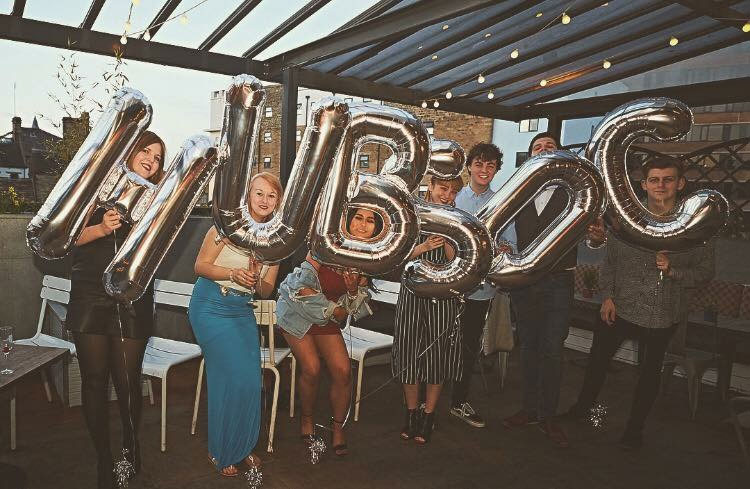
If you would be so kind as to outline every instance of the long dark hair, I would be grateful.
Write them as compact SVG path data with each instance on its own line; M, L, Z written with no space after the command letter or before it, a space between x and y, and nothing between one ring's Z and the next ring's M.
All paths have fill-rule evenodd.
M369 209L362 207L352 207L348 209L347 214L346 220L347 224L347 232L349 232L352 222L358 210L366 210L372 212L374 216L375 224L374 232L372 237L378 236L382 231L384 227L383 222L382 216L378 213Z
M127 164L128 168L132 170L131 163L132 158L142 149L152 144L157 143L161 146L162 152L161 161L157 170L148 180L152 183L157 184L161 181L164 175L164 167L166 156L166 147L162 139L154 133L150 131L145 131L140 137L134 146L133 150L128 157Z

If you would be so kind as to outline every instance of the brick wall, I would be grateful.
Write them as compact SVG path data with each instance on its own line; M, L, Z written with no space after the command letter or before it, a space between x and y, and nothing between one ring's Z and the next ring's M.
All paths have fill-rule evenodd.
M434 137L455 140L468 152L472 146L480 142L491 142L493 123L492 119L412 106L396 104L388 104L412 112L429 126L432 122ZM271 109L271 117L262 116L257 156L258 171L270 171L279 176L281 129L281 95L282 91L280 86L267 87L267 107ZM384 162L390 155L390 150L386 146L371 143L363 146L361 154L367 156L369 168L358 168L363 171L377 172ZM264 168L264 158L270 158L271 168ZM297 129L304 135L305 126L298 126ZM267 133L270 133L271 142L266 142ZM463 179L467 180L465 172Z

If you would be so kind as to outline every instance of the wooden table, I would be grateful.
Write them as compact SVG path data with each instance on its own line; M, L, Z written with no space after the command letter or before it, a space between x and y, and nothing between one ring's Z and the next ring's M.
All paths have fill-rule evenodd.
M16 421L15 417L16 407L16 395L15 386L20 380L28 375L41 369L62 358L69 353L68 349L33 346L21 345L14 345L13 349L8 357L8 361L2 360L2 368L8 367L14 370L13 374L5 375L0 375L0 391L10 391L10 412L11 450L15 450L16 446Z

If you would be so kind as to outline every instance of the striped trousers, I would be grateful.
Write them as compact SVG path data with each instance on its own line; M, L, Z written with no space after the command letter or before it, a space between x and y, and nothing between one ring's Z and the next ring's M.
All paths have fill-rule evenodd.
M450 380L460 380L462 369L462 336L459 324L459 315L463 306L455 299L438 299L419 297L402 285L397 302L395 320L394 343L392 351L392 372L402 383L409 384L425 383L432 384L441 384Z

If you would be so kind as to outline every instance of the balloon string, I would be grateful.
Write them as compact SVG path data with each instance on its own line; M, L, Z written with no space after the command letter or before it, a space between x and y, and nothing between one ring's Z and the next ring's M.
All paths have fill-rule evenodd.
M128 421L130 425L133 446L130 449L123 447L123 456L132 449L132 457L135 462L135 452L136 432L132 416L132 407L131 384L127 360L127 356L125 353L124 342L124 330L121 319L120 306L119 301L115 301L117 319L120 332L120 338L123 348L121 348L123 361L123 365L125 373L128 413ZM129 469L124 469L128 472L124 481L119 479L120 474L118 474L118 484L122 487L127 487L127 478L129 478L130 473L134 473L134 467L131 465ZM116 255L118 251L116 230L113 230L113 239L115 254ZM130 461L126 457L126 462Z

